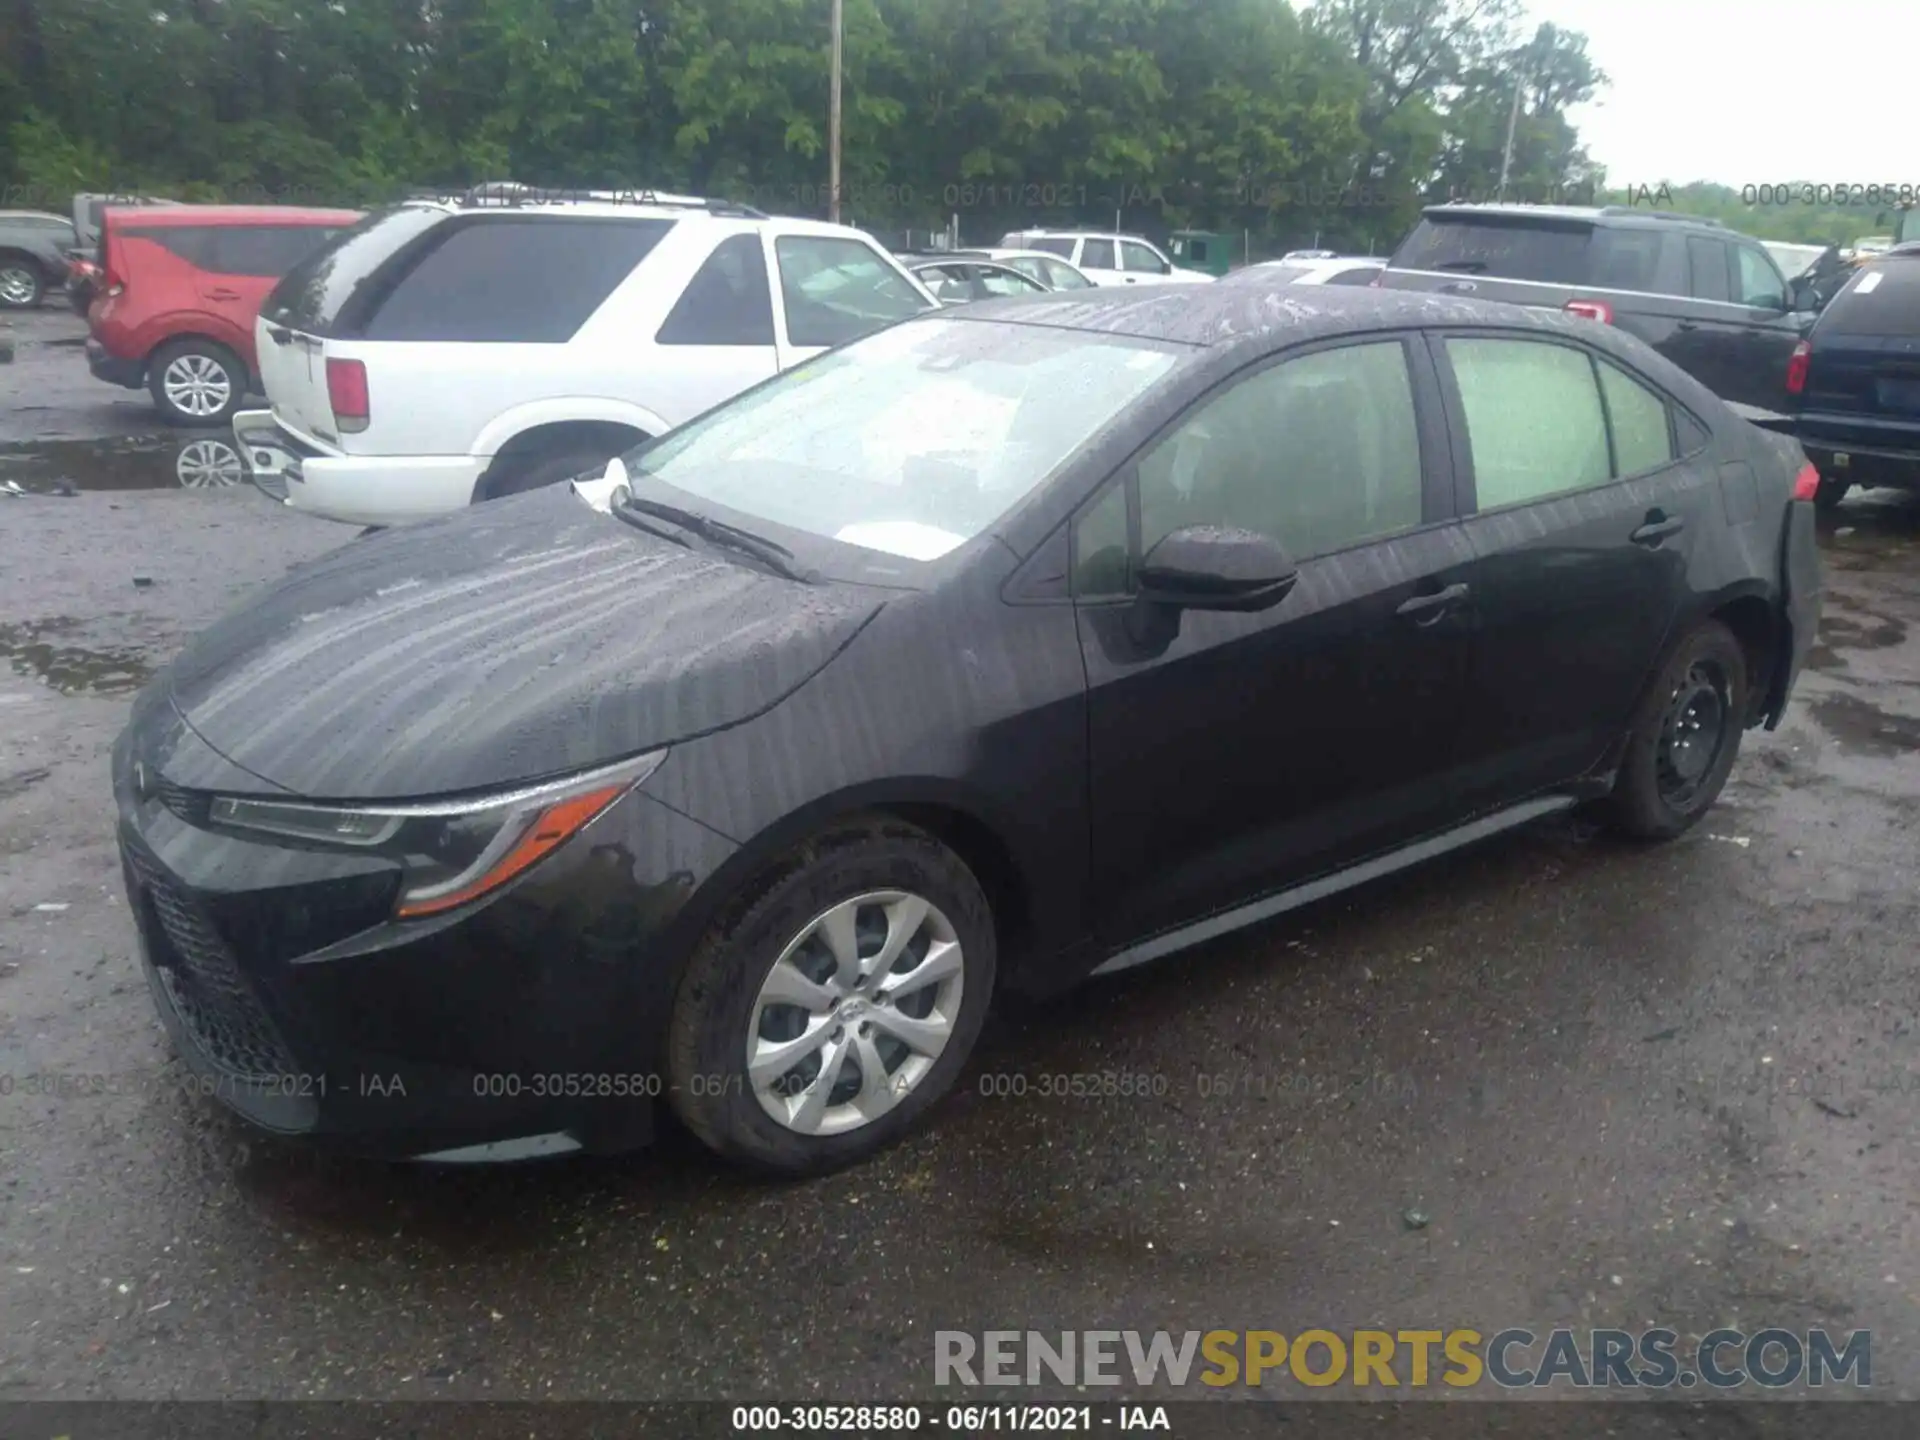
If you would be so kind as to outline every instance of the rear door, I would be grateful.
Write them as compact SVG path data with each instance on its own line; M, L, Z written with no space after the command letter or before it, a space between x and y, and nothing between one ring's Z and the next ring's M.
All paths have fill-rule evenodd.
M1114 237L1100 236L1085 236L1081 241L1075 264L1097 286L1119 285L1127 281L1121 271L1117 245Z
M1719 392L1725 398L1779 413L1789 408L1785 379L1790 356L1811 325L1813 314L1793 311L1790 290L1778 266L1759 243L1739 236L1732 241L1732 302L1736 310L1737 343L1727 389Z
M1103 900L1102 939L1119 946L1334 867L1437 826L1450 812L1449 779L1473 635L1470 598L1453 589L1471 553L1450 519L1452 500L1444 426L1430 364L1417 337L1381 336L1324 347L1244 370L1203 397L1087 503L1073 526L1072 584L1088 681L1093 853ZM1298 583L1277 607L1253 615L1186 610L1173 637L1136 638L1131 591L1140 558L1171 530L1192 525L1245 527L1277 538L1299 565Z
M1469 576L1481 630L1462 730L1463 798L1473 808L1491 808L1567 782L1596 764L1619 735L1688 597L1688 559L1717 522L1718 485L1704 429L1643 377L1572 342L1496 330L1438 334L1431 340L1449 404L1466 531L1477 557Z
M345 227L335 226L272 224L227 224L211 228L197 279L200 296L207 308L222 323L224 333L256 375L259 371L255 348L255 323L261 306L281 277Z
M937 303L880 248L850 234L774 234L771 239L779 295L775 313L779 369L786 370L817 354L936 307Z
M768 259L759 234L747 231L722 238L697 269L653 338L668 362L648 377L646 401L672 424L681 423L777 373L777 350Z

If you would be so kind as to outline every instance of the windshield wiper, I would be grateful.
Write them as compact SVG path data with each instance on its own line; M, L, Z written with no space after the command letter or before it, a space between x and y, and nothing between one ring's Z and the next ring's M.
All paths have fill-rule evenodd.
M677 530L651 522L640 512L623 504L612 507L612 513L625 522L650 534L685 548L691 548L685 535Z
M799 567L794 561L793 552L776 542L745 529L681 507L630 495L615 508L619 513L630 511L664 520L696 535L715 545L748 554L779 575L801 583L817 583L820 577L816 571Z

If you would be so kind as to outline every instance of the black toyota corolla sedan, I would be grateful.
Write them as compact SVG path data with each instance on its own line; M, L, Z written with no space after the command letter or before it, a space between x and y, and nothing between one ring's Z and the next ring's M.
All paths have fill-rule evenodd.
M1715 802L1746 728L1777 723L1814 634L1820 595L1808 466L1794 444L1751 427L1681 371L1606 324L1421 294L1276 286L1084 292L988 303L901 323L786 373L581 481L349 544L256 596L196 640L139 699L113 762L125 875L157 1008L205 1087L259 1126L412 1159L506 1159L644 1144L666 1105L717 1152L773 1171L817 1171L857 1159L910 1128L956 1081L996 990L1040 994L1154 958L1566 807L1591 802L1631 837L1673 837Z

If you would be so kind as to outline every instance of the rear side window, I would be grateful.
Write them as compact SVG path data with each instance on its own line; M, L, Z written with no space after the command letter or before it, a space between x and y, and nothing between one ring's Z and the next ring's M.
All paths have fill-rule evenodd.
M1692 297L1713 302L1728 302L1730 295L1727 247L1724 242L1706 237L1690 236L1687 241L1690 278L1690 293Z
M1110 240L1089 238L1085 242L1080 263L1083 268L1105 270L1112 270L1117 268L1114 243Z
M1920 257L1900 257L1879 261L1863 268L1840 292L1822 313L1813 336L1816 344L1821 336L1906 337L1920 336Z
M1453 337L1445 341L1465 413L1480 511L1537 500L1606 483L1612 479L1606 421L1592 365L1585 352L1567 346L1528 340Z
M1502 220L1424 218L1394 255L1391 263L1398 268L1566 284L1599 283L1588 279L1587 254L1592 231L1590 226L1517 223Z
M213 231L214 238L205 268L219 273L240 276L280 278L309 254L340 233L339 227L250 225L221 227Z
M1634 475L1664 466L1675 458L1666 400L1615 366L1601 360L1597 365L1614 443L1615 471L1620 476Z
M789 342L797 347L836 346L928 309L927 303L876 251L861 241L833 236L783 236L775 240L775 252L781 279Z
M212 256L219 231L214 227L182 226L147 227L125 226L114 231L115 238L123 241L137 239L155 244L187 263L203 269L212 269Z
M1586 273L1583 283L1599 288L1644 292L1656 290L1663 237L1657 230L1602 228L1594 232L1590 242Z
M518 216L483 219L463 225L447 225L390 288L365 324L364 336L374 340L501 343L566 343L675 223L664 219L627 220Z
M432 243L429 237L440 225L453 223L446 210L416 206L403 206L374 213L311 253L287 272L263 305L262 314L267 320L319 335L354 335L368 305L376 300L381 282L403 268L414 247Z
M721 242L696 273L657 334L656 342L663 345L773 346L775 339L769 286L762 243L756 234L738 234Z

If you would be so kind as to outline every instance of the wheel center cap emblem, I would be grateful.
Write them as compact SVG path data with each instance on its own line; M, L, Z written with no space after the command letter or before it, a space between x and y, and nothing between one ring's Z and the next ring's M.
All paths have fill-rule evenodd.
M840 1009L840 1016L843 1021L853 1021L859 1019L866 1013L868 1006L865 1000L858 998L852 998L843 1003Z

